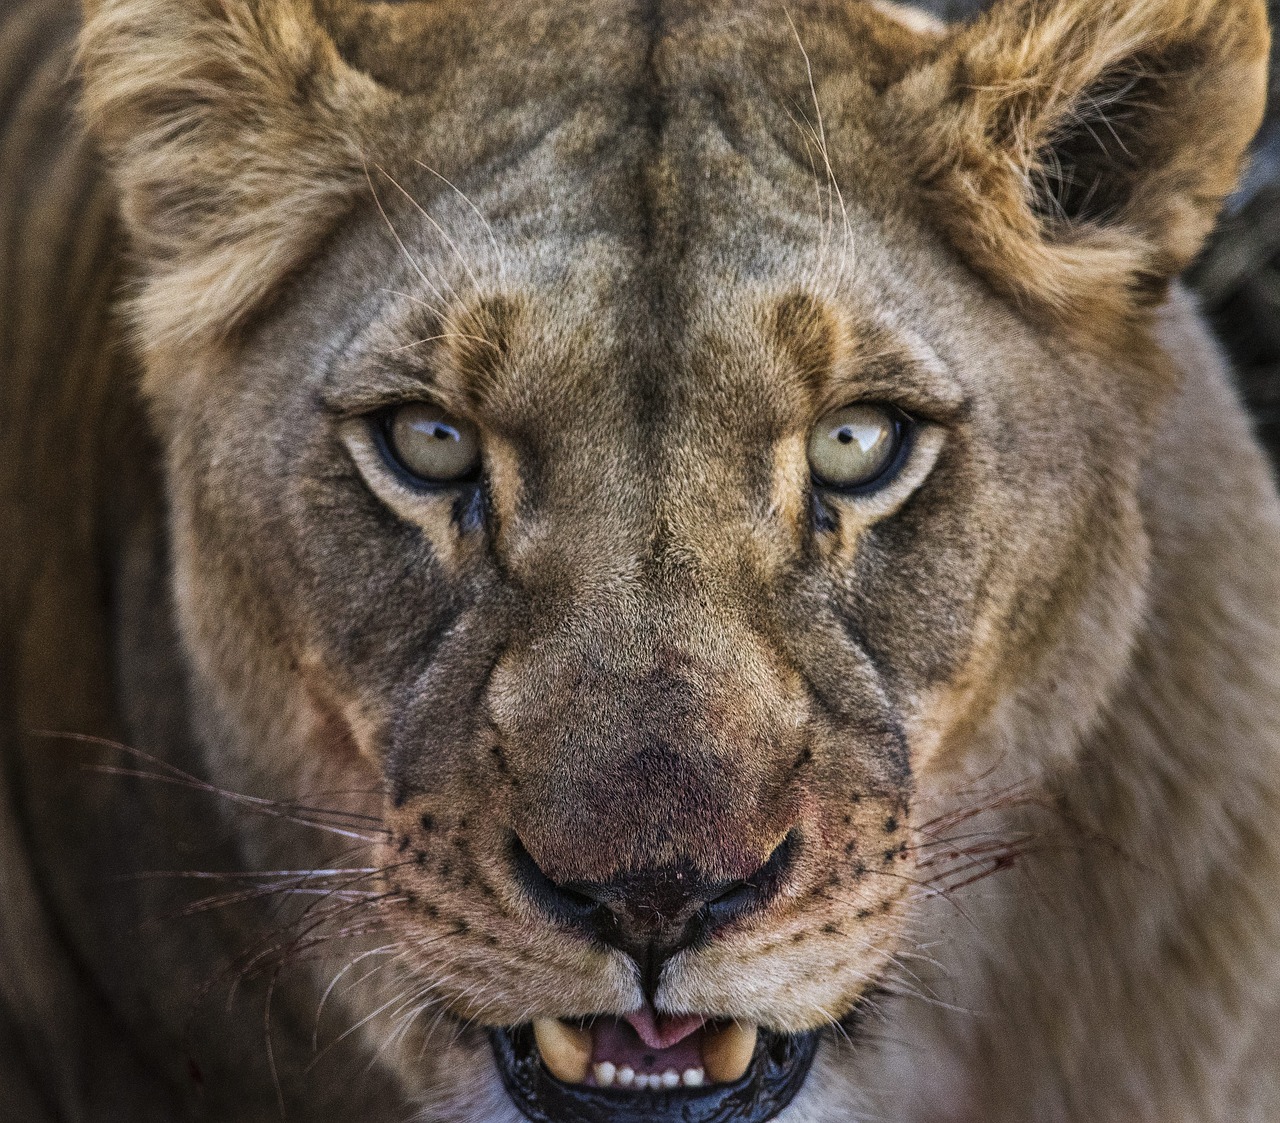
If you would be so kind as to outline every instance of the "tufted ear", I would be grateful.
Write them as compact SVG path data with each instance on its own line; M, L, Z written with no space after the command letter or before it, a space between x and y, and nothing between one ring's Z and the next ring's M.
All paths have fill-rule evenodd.
M306 0L91 0L81 47L84 113L112 168L126 223L144 273L134 310L144 347L155 350L204 341L229 333L308 252L359 191L367 189L364 152L395 96L344 62Z
M893 130L924 194L929 212L955 247L1000 291L1059 324L1115 344L1164 294L1170 279L1191 262L1237 178L1243 154L1263 115L1269 40L1264 0L1002 0L981 18L957 31L938 56L906 77L887 97Z

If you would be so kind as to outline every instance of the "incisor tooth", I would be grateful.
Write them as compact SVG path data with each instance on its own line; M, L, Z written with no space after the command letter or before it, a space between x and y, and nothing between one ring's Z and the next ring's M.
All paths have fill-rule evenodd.
M668 1069L661 1075L661 1084L663 1088L670 1089L680 1086L681 1074L674 1069Z
M589 1031L576 1028L554 1018L541 1018L533 1020L533 1027L536 1043L544 1063L553 1076L566 1083L579 1084L585 1081L590 1065L592 1046L592 1037Z
M758 1032L756 1026L733 1022L721 1030L708 1032L703 1042L703 1057L706 1074L714 1083L730 1083L741 1079L749 1066L755 1050Z
M684 1072L682 1078L682 1083L687 1087L699 1087L705 1082L705 1074L703 1068L691 1068Z
M633 1069L629 1066L624 1066L617 1071L616 1079L618 1084L623 1087L631 1087L634 1083L636 1079L636 1075Z
M611 1087L614 1083L617 1071L615 1065L607 1061L597 1063L594 1067L593 1071L597 1085L601 1087Z

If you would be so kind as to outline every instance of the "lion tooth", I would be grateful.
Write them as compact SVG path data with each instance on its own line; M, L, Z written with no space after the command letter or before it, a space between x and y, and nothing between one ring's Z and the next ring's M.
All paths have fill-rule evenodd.
M685 1087L699 1087L703 1085L705 1080L705 1071L701 1068L692 1068L685 1070L682 1076L682 1082Z
M664 1089L673 1089L679 1086L681 1081L681 1074L674 1069L668 1069L661 1076L661 1084Z
M591 1032L568 1025L559 1019L549 1018L539 1018L532 1021L536 1043L544 1064L553 1076L565 1083L580 1084L585 1081L590 1065L592 1046Z
M597 1085L604 1087L610 1087L614 1084L617 1072L616 1067L613 1063L606 1061L595 1064L593 1071Z
M703 1045L703 1057L706 1076L716 1083L730 1083L739 1080L745 1074L754 1054L758 1033L757 1026L732 1022L722 1030L708 1032Z
M629 1066L624 1066L618 1070L616 1077L617 1084L622 1087L632 1087L636 1080L636 1075L633 1069Z

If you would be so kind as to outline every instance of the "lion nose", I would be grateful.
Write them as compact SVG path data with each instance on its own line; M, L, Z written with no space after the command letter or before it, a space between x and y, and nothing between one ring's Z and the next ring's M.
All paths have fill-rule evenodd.
M651 998L664 963L679 951L708 939L720 928L763 907L776 893L793 860L796 843L793 831L758 869L745 878L728 880L707 878L689 864L626 872L606 881L570 880L558 882L547 876L517 838L514 857L517 876L526 893L553 919L626 953L640 966L644 989Z

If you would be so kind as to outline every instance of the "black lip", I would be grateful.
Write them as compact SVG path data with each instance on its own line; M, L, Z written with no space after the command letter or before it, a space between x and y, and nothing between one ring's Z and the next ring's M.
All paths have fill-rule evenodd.
M525 1025L511 1029L492 1029L490 1035L497 1066L507 1092L521 1112L533 1123L765 1123L779 1114L794 1098L808 1075L820 1039L817 1032L787 1035L761 1029L755 1055L745 1075L735 1083L695 1089L631 1092L566 1084L553 1077L544 1066L537 1051L531 1026Z

